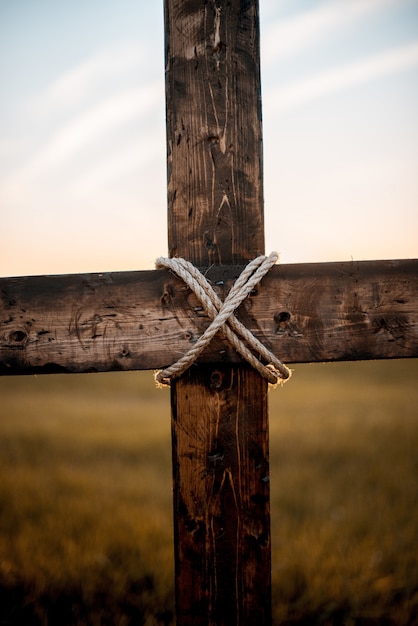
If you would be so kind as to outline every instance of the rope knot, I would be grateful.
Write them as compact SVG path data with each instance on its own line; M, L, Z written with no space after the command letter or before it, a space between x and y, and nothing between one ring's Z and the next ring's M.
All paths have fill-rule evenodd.
M224 301L219 298L206 278L193 264L182 258L159 258L156 263L157 269L165 268L169 269L182 279L195 294L210 318L212 322L187 353L171 366L156 373L155 378L157 385L163 386L170 385L170 380L181 375L195 361L217 332L221 329L230 343L270 384L275 385L288 379L292 372L235 317L234 312L276 262L278 258L278 253L274 252L267 257L262 255L249 262L235 282ZM264 361L264 363L253 354L258 354Z

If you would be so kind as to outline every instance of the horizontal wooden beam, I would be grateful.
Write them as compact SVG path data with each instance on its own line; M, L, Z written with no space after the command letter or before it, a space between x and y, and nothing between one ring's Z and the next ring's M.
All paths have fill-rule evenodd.
M0 374L16 374L156 369L169 365L187 351L210 322L197 299L181 281L167 271L148 271L8 278L0 278ZM237 315L248 328L286 363L412 357L418 357L418 260L375 261L277 265L238 310ZM206 276L223 299L242 268L231 266L216 266L206 271ZM216 337L200 362L239 362L240 358L222 337Z

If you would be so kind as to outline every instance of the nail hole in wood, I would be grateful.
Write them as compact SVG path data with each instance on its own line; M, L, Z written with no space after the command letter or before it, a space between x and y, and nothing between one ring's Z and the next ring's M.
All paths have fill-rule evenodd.
M210 380L210 384L211 388L215 389L219 389L222 387L223 381L223 373L217 370L214 370L211 375Z
M9 338L11 342L20 343L24 341L26 337L27 336L25 332L21 330L18 330L11 333Z
M281 311L283 312L275 313L274 317L274 321L278 324L284 323L289 321L291 317L290 313L286 311Z

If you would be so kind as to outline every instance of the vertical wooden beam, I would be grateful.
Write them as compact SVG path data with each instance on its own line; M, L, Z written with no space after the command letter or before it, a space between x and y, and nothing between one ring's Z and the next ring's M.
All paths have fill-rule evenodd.
M181 255L200 266L244 263L264 252L261 110L259 59L258 5L257 0L166 0L166 70L169 228L169 247L171 256Z
M172 256L182 256L199 266L236 263L243 264L264 251L258 4L256 0L165 0L169 251ZM183 377L172 384L174 506L177 625L265 625L271 623L270 545L267 385L253 370L245 366L192 367Z

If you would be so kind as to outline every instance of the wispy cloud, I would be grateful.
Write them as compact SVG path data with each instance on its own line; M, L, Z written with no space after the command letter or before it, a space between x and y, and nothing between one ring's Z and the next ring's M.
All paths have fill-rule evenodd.
M294 82L288 83L269 92L265 93L264 106L277 112L282 112L290 109L302 103L313 100L328 94L335 92L387 75L418 66L418 41L413 43L398 47L334 69L317 73L307 78Z
M270 27L267 23L262 39L262 57L265 65L275 61L303 51L308 47L326 37L337 36L341 30L361 19L374 13L410 2L409 0L328 0L315 8L308 11L301 12L291 17L272 22Z
M140 43L134 42L115 44L98 51L56 78L45 90L33 97L31 105L40 110L59 108L67 110L86 100L88 96L95 93L105 85L109 87L115 80L119 81L127 76L132 76L143 74L143 69L146 63L145 51Z
M16 208L42 203L44 209L48 202L46 198L60 190L64 196L85 196L89 193L97 194L99 190L135 172L138 178L140 168L145 169L157 154L153 149L152 136L159 132L164 146L164 134L158 126L155 111L161 109L161 129L164 121L164 92L163 77L152 71L152 60L149 64L141 44L133 42L115 45L99 51L56 78L52 83L21 106L20 117L29 130L24 139L14 136L0 140L0 156L6 162L0 173L0 204Z
M160 157L165 166L164 131L163 124L150 127L139 136L135 135L122 144L116 154L106 152L85 171L75 179L72 188L75 193L80 195L97 194L99 190L104 189L116 180L128 177L137 176L141 169L151 164Z
M103 101L82 112L58 128L46 144L40 148L17 175L25 180L32 180L46 173L50 175L53 170L63 162L78 155L81 151L107 133L112 132L115 128L125 126L152 112L157 105L163 101L164 95L160 82L151 82L144 86L127 90L114 96L109 96Z

